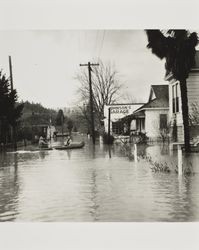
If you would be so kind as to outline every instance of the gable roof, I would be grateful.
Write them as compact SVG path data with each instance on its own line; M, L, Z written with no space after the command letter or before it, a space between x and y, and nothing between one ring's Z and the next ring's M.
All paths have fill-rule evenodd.
M127 122L132 121L132 119L140 118L144 118L145 117L145 113L143 109L142 111L139 111L135 113L135 112L132 114L126 116L118 120L118 122Z
M134 113L139 111L142 110L154 108L169 108L169 86L165 84L163 86L163 84L161 85L151 85L151 89L149 97L149 101L141 107L134 112ZM155 99L152 99L153 93L155 94Z
M151 85L151 90L152 88L155 94L156 98L157 99L169 99L168 84L163 84L165 85L161 84L163 85Z

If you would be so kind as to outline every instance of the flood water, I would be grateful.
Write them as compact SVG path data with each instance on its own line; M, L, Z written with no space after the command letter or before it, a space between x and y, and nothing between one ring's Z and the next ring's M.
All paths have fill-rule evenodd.
M10 152L0 154L0 221L15 221L26 222L30 221L45 222L50 221L71 222L110 221L114 222L159 221L199 221L199 155L196 153L190 156L188 160L192 162L195 174L187 177L180 177L173 171L170 173L156 173L151 171L149 163L145 159L141 159L137 164L131 159L121 145L105 146L98 143L93 147L90 141L85 139L86 144L84 148L78 149L61 151L57 150L47 151L28 151L28 148L24 149L19 149L18 153ZM139 148L137 150L143 154L148 154L162 162L166 161L171 165L171 169L175 165L176 157L175 153L171 156L167 146L155 145Z

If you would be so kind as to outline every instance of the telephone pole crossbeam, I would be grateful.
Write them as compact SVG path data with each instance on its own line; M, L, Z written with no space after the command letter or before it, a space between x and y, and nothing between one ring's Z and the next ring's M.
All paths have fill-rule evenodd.
M94 117L93 101L92 81L91 78L91 73L92 69L91 66L99 66L99 65L97 62L96 64L88 62L88 64L80 64L80 66L84 66L88 67L89 84L90 100L90 111L91 119L92 135L92 139L94 145L95 143L95 132Z

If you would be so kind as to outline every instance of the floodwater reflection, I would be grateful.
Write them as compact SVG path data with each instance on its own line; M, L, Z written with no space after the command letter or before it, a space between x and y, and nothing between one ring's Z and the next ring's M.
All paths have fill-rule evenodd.
M18 168L18 159L17 154L13 154L13 161L12 168L8 168L5 164L1 165L0 171L0 221L11 221L15 219L17 215L17 210L19 189ZM3 176L2 173L2 169L3 171ZM5 156L4 161L6 157Z
M126 153L120 145L107 146L100 143L94 146L88 141L83 149L60 151L55 150L49 151L42 151L20 150L16 153L4 153L0 154L0 221L199 221L199 197L198 193L199 187L198 168L199 158L197 154L190 156L187 161L192 161L195 168L195 175L184 177L178 177L174 171L168 174L164 173L156 173L152 172L148 162L142 159L136 165L133 160L128 158ZM150 145L152 146L138 146L138 154L150 155L156 160L175 165L176 153L169 155L169 150L168 146Z

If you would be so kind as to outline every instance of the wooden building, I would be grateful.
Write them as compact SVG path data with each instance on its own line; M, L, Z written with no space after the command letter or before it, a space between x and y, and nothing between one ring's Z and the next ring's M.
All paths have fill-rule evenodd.
M174 141L183 142L184 138L184 132L182 114L181 99L180 84L177 80L173 78L172 74L171 74L166 77L167 82L168 80L169 82L169 119L171 122L172 131L171 136ZM197 114L192 113L195 112L194 107L199 109L199 50L198 52L197 50L195 59L196 63L194 67L192 69L187 80L187 91L188 101L189 113L190 117L191 117ZM199 133L199 125L197 121L197 119L194 119L196 120L191 123L190 124L190 136L192 137L196 137Z

